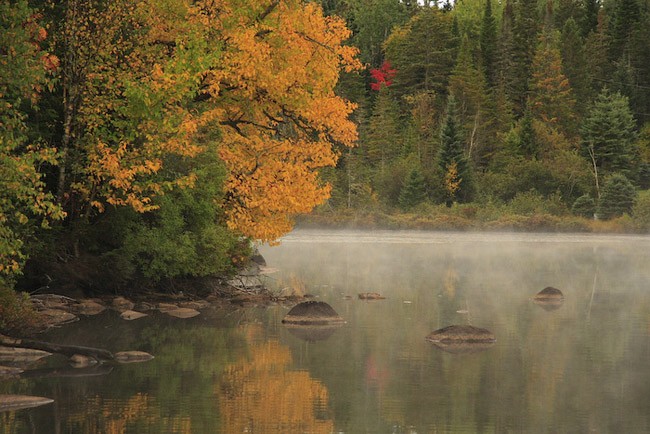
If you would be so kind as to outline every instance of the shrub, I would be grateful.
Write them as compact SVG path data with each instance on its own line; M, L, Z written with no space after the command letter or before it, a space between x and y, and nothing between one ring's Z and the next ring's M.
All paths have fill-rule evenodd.
M634 223L637 228L645 231L650 230L650 190L645 190L640 192L634 205L632 209L632 215Z
M579 216L592 219L596 209L596 202L590 195L586 194L585 195L578 197L574 203L571 210L573 214Z
M17 293L0 280L0 331L9 331L30 326L34 323L35 316L27 295L24 293L19 294Z
M622 174L614 174L605 180L598 209L598 217L605 219L609 219L623 215L625 213L630 213L634 204L636 197L636 192L634 187L630 181Z

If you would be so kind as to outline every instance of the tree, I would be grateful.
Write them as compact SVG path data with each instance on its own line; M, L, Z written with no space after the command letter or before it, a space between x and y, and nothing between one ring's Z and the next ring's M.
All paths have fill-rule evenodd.
M548 127L556 129L567 136L571 135L574 130L573 126L575 118L575 103L569 81L562 71L562 61L559 49L559 34L555 31L548 31L542 33L533 59L532 70L532 77L530 85L530 92L528 105L534 117Z
M634 119L630 111L627 99L618 93L612 93L604 89L589 109L581 127L582 142L581 149L582 155L592 163L596 184L604 176L617 172L627 175L634 175L634 163L636 158L634 144L636 136Z
M567 78L576 100L576 111L583 115L590 93L588 80L587 61L585 54L585 41L580 34L578 26L573 18L569 18L566 22L562 30L560 47L562 62L562 71Z
M471 170L469 162L465 155L464 144L464 137L458 117L456 100L453 94L449 98L447 106L447 113L441 128L440 139L441 145L438 160L438 164L443 174L443 189L448 193L447 202L448 205L457 200L463 202L467 202L471 200L474 192L474 187L472 181Z
M385 42L384 46L387 58L398 71L394 81L395 92L398 96L407 95L413 96L422 91L427 92L432 91L439 95L446 95L448 80L453 68L456 52L456 38L453 33L453 19L450 15L435 8L424 8L404 25L395 28Z
M587 218L593 218L594 214L596 210L596 203L590 195L586 194L577 198L573 204L571 210L574 215L576 215Z
M418 165L415 165L410 171L408 176L405 180L402 189L400 193L398 202L401 208L407 210L423 202L426 198L426 186L424 177Z
M486 0L485 7L481 23L480 40L481 63L487 86L490 88L494 87L497 79L496 63L497 47L497 30L496 21L492 13L491 0Z
M605 219L609 219L623 215L625 213L630 213L634 205L636 197L636 191L630 181L623 174L613 174L607 178L604 184L598 207L598 217Z
M43 176L38 170L38 166L55 163L54 153L45 149L41 143L29 141L26 123L27 117L22 108L37 104L42 92L52 84L52 74L58 66L58 59L42 48L49 34L39 21L39 15L29 7L26 1L0 3L0 106L0 287L10 286L14 278L20 274L27 256L27 241L38 227L47 227L50 221L64 218L61 209L54 204L54 197L47 192Z
M520 115L523 113L526 103L533 60L536 46L539 22L537 15L537 4L536 0L522 0L516 3L514 22L512 29L513 41L513 60L512 71L513 75L512 92L511 98L515 106L515 112Z

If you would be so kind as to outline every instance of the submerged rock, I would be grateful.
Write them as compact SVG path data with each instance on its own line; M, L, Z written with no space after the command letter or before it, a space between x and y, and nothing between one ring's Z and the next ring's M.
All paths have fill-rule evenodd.
M70 365L76 368L85 368L97 364L98 360L92 357L78 354L75 354L69 358Z
M104 311L106 308L105 306L93 300L82 300L75 306L75 310L78 314L90 316L92 315L96 315Z
M0 412L11 411L39 406L55 402L52 399L41 397L21 395L0 395Z
M114 359L120 363L137 363L151 360L155 357L148 353L141 351L125 351L121 352L114 353Z
M428 335L426 339L432 342L495 342L496 339L493 333L486 329L476 327L469 325L453 325L436 330Z
M164 311L165 314L178 318L185 319L194 317L200 314L200 312L194 309L188 308L175 308L177 309L173 309Z
M131 310L135 307L135 303L123 297L119 296L113 299L112 304L113 308L121 312L124 311Z
M358 294L358 298L364 300L378 300L385 299L385 297L378 293L372 292L368 292L364 293L360 293Z
M46 309L39 312L39 314L48 325L57 326L76 321L79 319L77 316L69 312L59 309Z
M282 321L282 323L289 324L313 325L336 324L341 324L345 322L329 304L319 301L306 301L294 306L287 314Z

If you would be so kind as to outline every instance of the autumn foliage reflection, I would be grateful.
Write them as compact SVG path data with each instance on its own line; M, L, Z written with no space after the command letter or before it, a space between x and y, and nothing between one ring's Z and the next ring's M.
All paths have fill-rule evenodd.
M224 432L231 433L251 432L260 433L331 433L334 428L333 422L327 415L328 391L324 385L311 377L308 371L290 371L292 360L290 350L275 340L252 344L249 356L227 367L221 389L220 408L223 421Z

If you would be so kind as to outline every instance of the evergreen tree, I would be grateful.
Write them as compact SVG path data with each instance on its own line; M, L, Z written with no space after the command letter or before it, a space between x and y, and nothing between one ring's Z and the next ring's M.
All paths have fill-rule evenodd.
M481 164L480 159L486 140L486 123L485 108L487 99L484 76L475 65L470 50L468 39L466 35L462 40L455 68L450 80L449 92L454 95L458 109L459 120L465 135L464 141L468 144L468 157Z
M395 28L384 44L386 57L397 71L394 83L394 89L398 97L406 95L415 95L420 92L434 92L441 96L446 95L448 80L453 68L456 56L457 44L453 31L453 19L452 14L445 13L436 8L424 8L407 23L403 26Z
M614 174L607 178L604 185L598 208L598 217L605 219L609 219L623 215L625 213L630 213L634 205L636 197L636 192L631 182L623 174Z
M423 202L426 198L426 186L425 179L419 166L416 164L411 170L402 187L399 197L398 202L401 208L407 210Z
M571 210L573 214L579 216L587 218L592 218L596 210L596 204L593 198L590 195L586 194L577 198L572 206Z
M487 0L485 7L481 24L480 40L481 63L487 86L490 88L494 87L497 79L496 63L497 47L497 30L496 21L492 13L491 0Z
M374 108L362 141L365 146L365 154L368 162L373 166L385 167L387 163L399 155L402 147L402 137L399 119L399 108L390 88L386 86L382 86L376 99Z
M600 10L600 0L583 0L583 9L582 20L580 21L581 27L582 36L587 37L591 33L597 31L599 10Z
M636 157L634 142L636 137L635 122L629 107L627 98L617 93L611 93L605 88L594 102L583 121L581 129L582 139L581 152L585 158L588 158L596 173L597 180L608 174L619 172L625 175L633 175L634 164Z
M513 89L514 93L511 95L516 114L522 115L525 107L529 86L532 64L535 48L537 44L538 23L537 4L536 0L519 0L515 13L515 18L513 30L514 53L513 78L514 76Z
M636 0L618 0L614 5L614 9L609 30L610 41L609 48L610 59L614 61L629 54L629 40L633 30L640 17L640 10Z
M532 113L529 109L525 109L524 116L520 119L519 124L518 146L522 155L529 158L537 158L539 154L539 146L533 125L533 117Z
M576 22L573 18L569 18L564 25L562 30L560 47L562 59L563 72L568 79L576 100L576 108L579 113L583 113L589 97L589 87L587 75L587 61L585 56L584 39L581 37L579 28Z
M454 201L467 202L471 200L474 192L471 170L469 162L465 155L464 144L464 135L458 117L456 98L451 94L448 100L446 116L442 125L440 138L441 144L438 162L440 168L443 174L443 188L447 191L453 190L447 199L448 206ZM448 183L458 183L455 188L448 188Z
M558 46L559 38L558 31L549 30L541 33L539 44L533 60L529 102L529 107L535 118L541 122L548 128L553 128L568 136L573 133L573 125L575 118L574 110L575 102L569 82L562 70L562 60Z

